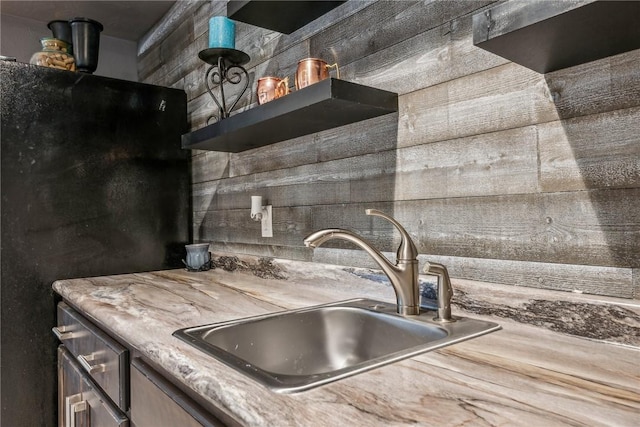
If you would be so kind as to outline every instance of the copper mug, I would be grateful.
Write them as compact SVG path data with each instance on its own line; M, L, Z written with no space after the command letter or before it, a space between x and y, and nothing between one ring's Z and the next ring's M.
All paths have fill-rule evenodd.
M337 78L339 78L339 69L337 64L328 65L327 62L321 59L313 58L307 58L299 61L295 77L295 85L297 90L301 89L325 79L329 77L329 68L335 68L336 70Z
M257 92L258 101L260 105L286 95L289 93L288 81L289 82L288 77L283 79L275 77L264 77L258 79Z

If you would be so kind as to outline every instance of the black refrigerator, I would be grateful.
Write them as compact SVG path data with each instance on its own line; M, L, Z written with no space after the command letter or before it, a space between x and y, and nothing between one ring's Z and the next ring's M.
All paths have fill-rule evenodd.
M191 240L191 224L189 152L180 148L180 138L187 126L185 91L11 62L0 61L1 133L1 241L0 397L2 408L0 423L4 426L50 426L56 424L56 341L50 329L55 325L55 298L50 285L57 279L85 277L166 269L180 267L185 243Z

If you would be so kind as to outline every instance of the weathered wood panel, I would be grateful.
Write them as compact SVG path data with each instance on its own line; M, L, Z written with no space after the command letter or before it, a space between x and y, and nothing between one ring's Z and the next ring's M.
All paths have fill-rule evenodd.
M415 146L399 149L394 174L395 183L394 200L403 200L529 193L538 192L537 133L535 127L520 128L459 139ZM353 185L353 190L357 193L359 186Z
M302 246L303 239L311 228L311 208L307 207L295 208L273 208L273 238L261 238L261 223L250 219L250 205L247 209L211 210L204 212L197 213L194 222L194 230L199 231L197 240L228 243L227 242L250 244L264 244L272 246Z
M640 59L640 50L623 55L628 59L618 58L596 61L588 67L592 72L584 74L582 83L585 87L578 90L572 82L565 81L565 86L557 79L552 88L541 75L512 63L454 80L445 85L437 85L400 97L399 145L404 145L406 141L413 143L422 143L450 139L547 122L555 120L634 107L640 105L640 69L632 69L628 63L634 56L636 65ZM600 94L596 102L592 99L591 92ZM563 102L559 104L557 93L562 93ZM623 81L628 82L628 87L619 83Z
M274 221L274 244L300 245L304 235L318 229L332 227L355 229L381 249L389 251L394 249L393 227L376 218L364 216L365 207L379 208L393 214L413 236L420 253L464 257L624 267L637 267L640 261L637 256L640 251L640 189L620 189L618 190L484 197L440 199L417 201L321 205L297 208L274 208L274 220L281 224L278 229ZM248 207L243 210L208 210L215 222L205 220L201 238L217 240L221 235L239 242L254 241L256 231L246 227ZM341 247L347 246L339 242L326 245ZM302 209L306 214L297 214ZM302 220L305 215L311 216Z
M397 113L363 121L317 133L313 135L296 138L260 148L235 154L231 160L230 176L237 176L293 167L380 152L396 149L397 141Z
M516 128L559 119L553 103L547 89L544 79L538 74L514 64L508 64L478 73L454 80L445 85L436 85L404 96L399 99L400 117L398 136L400 146L446 140Z
M507 283L519 286L603 295L632 298L633 283L632 269L565 264L471 258L431 255L419 255L420 272L426 262L436 262L446 265L451 277L497 283ZM332 248L319 248L314 251L312 258L314 262L379 269L377 265L368 254L361 250L336 249ZM394 261L395 253L387 252L383 254ZM455 278L453 281L455 293Z
M640 48L627 53L546 74L544 76L559 117L563 119L633 107L640 105L640 59Z
M640 187L640 107L622 110L538 125L541 172L541 186L543 191L553 192L602 188L613 188Z
M157 24L142 42L150 46L139 56L138 67L139 79L146 82L162 82L166 85L171 85L173 82L167 82L166 74L177 68L184 68L180 65L193 57L193 50L191 46L195 40L202 38L203 34L208 37L206 30L202 28L207 26L209 17L215 15L221 15L224 5L219 2L201 1L187 1L173 7L161 22ZM183 36L186 32L188 37ZM197 49L195 59L197 59Z
M332 203L350 203L491 195L532 193L538 191L538 169L536 128L528 127L458 140L384 151L358 154L354 157L340 158L341 147L331 145L331 139L320 136L314 139L319 146L329 142L327 153L339 157L335 160L318 162L315 157L307 158L308 164L301 163L310 154L303 151L310 146L298 142L298 146L281 148L276 144L264 150L251 150L248 155L231 156L232 170L236 164L251 168L252 176L238 175L236 169L230 174L236 178L221 183L216 181L226 176L227 164L195 158L193 166L200 171L193 183L202 183L207 177L217 182L194 186L194 208L199 211L203 205L202 199L211 200L215 194L217 202L212 206L209 200L203 204L217 209L234 208L246 205L248 198L247 191L259 191L270 199L275 206L295 206ZM354 139L338 139L336 144L349 145ZM221 158L222 154L210 154L205 157L210 160ZM286 167L287 154L291 154L293 167ZM324 148L311 149L311 155L324 152ZM269 167L258 173L261 162Z
M398 151L396 168L387 171L380 179L388 178L396 200L495 194L523 193L536 191L536 131L532 127L461 139L456 142L446 141ZM540 151L542 180L545 191L560 191L591 188L638 187L640 171L640 135L636 130L639 110L631 109L565 122L552 122L540 125ZM302 156L301 161L313 162L318 160L304 150L317 144L324 146L328 141L324 135L317 135L312 146L305 145L302 137L283 147L277 144L266 150L253 150L250 155L257 164L264 158L264 170L283 168L296 153ZM240 155L231 160L245 166L247 157ZM342 145L351 145L351 131L348 139L338 142ZM273 165L271 153L282 159ZM367 192L353 186L354 194ZM433 187L430 182L446 183ZM500 162L510 162L506 165L495 167ZM329 153L335 148L328 143ZM367 187L372 183L365 181L363 186ZM428 185L415 185L421 181ZM352 200L369 201L365 198ZM320 148L310 151L317 153ZM300 164L292 160L292 165Z
M469 257L623 267L636 267L640 260L640 189L617 189L611 190L468 198L457 198L397 203L394 209L394 215L414 233L420 253Z
M244 98L240 106L256 102L255 92L258 77L269 75L284 77L289 76L293 87L293 78L298 60L309 56L322 57L329 62L337 61L341 64L350 64L341 68L341 77L355 82L396 91L395 82L405 85L400 93L420 89L434 81L425 81L425 76L436 78L439 83L445 78L452 78L465 72L470 72L469 67L472 62L479 71L507 62L505 60L469 45L471 38L471 12L488 2L453 2L446 5L441 2L422 2L415 4L408 2L388 2L382 1L365 8L359 13L331 26L307 40L302 40L284 50L280 49L269 59L257 65L253 60L247 68L252 74L250 91L252 95L250 100ZM453 38L458 40L458 48L438 57L437 70L421 59L425 57L425 45L438 45ZM345 39L345 28L375 28L375 39L368 33ZM362 76L354 78L353 72L369 68L370 74L385 75L387 80L383 82L375 82ZM457 24L450 24L446 21L459 11L468 14L463 21L465 26L459 29ZM192 97L204 93L204 86L198 83L201 78L198 74L194 79L188 78L188 83L194 83L193 88ZM404 41L421 27L427 30L430 40L426 42L423 36ZM403 70L396 65L385 68L385 64L392 64L405 61L407 57L417 59ZM389 16L396 8L404 12L400 18L391 20ZM378 52L382 60L371 61L371 52ZM200 128L204 123L194 121L193 128ZM350 49L352 42L357 45ZM380 37L384 37L384 41L378 41ZM407 76L407 72L414 73Z
M207 181L220 180L229 177L230 161L231 154L223 152L203 151L199 151L199 154L192 156L192 185Z
M182 51L194 42L199 36L194 33L193 16L196 12L204 4L198 3L193 3L182 9L173 7L182 19L172 22L167 28L163 28L166 34L156 45L153 49L149 49L142 55L138 64L138 72L140 80L145 82L150 81L160 81L163 76L169 71L176 67L176 58L182 57Z
M592 266L552 263L500 260L491 260L472 258L458 258L446 256L434 256L424 255L419 258L448 265L451 273L457 277L496 283L511 283L516 286L520 286L613 296L631 297L632 269L626 268Z
M330 31L324 31L315 35L311 39L311 51L316 55L328 61L338 61L342 66L396 45L408 39L437 27L459 16L467 14L492 2L490 1L460 2L407 1L389 2L380 1L340 22L340 25L334 25ZM360 28L358 32L354 34L353 28Z
M546 0L544 9L540 7L540 2L505 2L499 6L492 9L488 23L482 15L481 22L485 25L478 25L478 29L476 38L476 42L484 41L533 25L533 22L538 22L555 17L560 14L566 13L592 2L594 0Z
M232 209L247 206L250 200L250 195L258 194L268 199L270 203L277 207L296 206L301 206L319 203L349 203L349 181L352 174L361 171L348 168L353 159L345 159L329 163L330 168L313 165L305 165L290 169L278 170L228 179L221 181L213 181L194 186L194 207L197 211L201 206L206 205L215 209ZM367 156L357 159L362 169L367 169L370 173L386 162L392 167L394 160L392 152L386 152L387 156L382 158L378 156Z
M290 206L309 206L315 203L329 204L338 203L345 203L349 202L350 186L349 181L341 181L301 184L277 187L266 187L253 180L242 179L238 181L223 180L193 185L193 203L196 210L213 209L241 209L250 206L250 195L260 195L266 203L277 207Z
M371 54L360 60L346 66L342 70L345 78L355 82L385 89L404 94L498 66L509 62L502 58L475 47L472 42L472 15L476 11L468 11L467 13L449 21L445 20L440 25L390 47ZM464 7L463 3L467 4L465 11L477 6L475 2L451 2L448 7Z
M267 61L290 48L296 44L304 42L308 45L307 40L317 34L335 30L343 25L344 21L366 9L377 4L376 0L350 0L292 33L288 35L248 25L254 32L247 32L243 34L237 34L236 42L237 46L243 46L243 50L249 54L252 59L250 66L255 66L262 62ZM260 32L255 32L256 28Z
M366 207L385 209L407 227L425 256L442 260L457 277L608 295L639 298L640 222L637 121L640 107L640 49L542 76L472 45L472 15L492 2L424 1L406 2L352 0L288 36L240 23L237 27L236 47L249 53L250 93L241 101L239 110L254 107L256 78L265 75L292 76L299 58L318 56L341 63L341 75L348 80L401 93L399 115L375 119L237 154L193 151L193 180L194 238L213 242L212 248L234 252L308 260L320 251L362 253L346 242L327 242L328 248L313 252L302 246L302 238L319 228L342 227L356 230L383 250L394 251L399 238L389 223L363 215ZM207 43L207 22L213 11L226 9L226 2L193 2L190 15L171 23L172 28L139 58L148 82L184 88L190 100L188 110L192 128L201 127L216 108L205 89L203 78L207 67L196 55ZM259 224L249 219L250 195L260 194L275 208L274 239L261 239Z

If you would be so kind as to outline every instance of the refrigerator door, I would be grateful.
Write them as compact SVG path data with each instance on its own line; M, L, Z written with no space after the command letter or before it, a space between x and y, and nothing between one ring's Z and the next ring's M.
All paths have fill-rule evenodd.
M55 323L55 303L51 283L59 279L137 272L181 267L184 245L190 241L191 223L189 152L180 148L180 139L187 126L185 91L0 60L1 214L1 375L2 425L49 425L55 424L55 341L50 332ZM36 413L25 408L43 408Z

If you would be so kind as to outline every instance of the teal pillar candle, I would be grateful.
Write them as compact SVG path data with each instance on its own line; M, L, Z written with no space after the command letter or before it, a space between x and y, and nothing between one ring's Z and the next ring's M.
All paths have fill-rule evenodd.
M226 17L220 16L215 16L209 19L209 48L226 48L235 49L235 23Z

